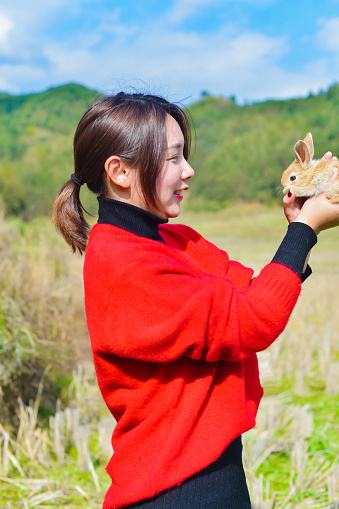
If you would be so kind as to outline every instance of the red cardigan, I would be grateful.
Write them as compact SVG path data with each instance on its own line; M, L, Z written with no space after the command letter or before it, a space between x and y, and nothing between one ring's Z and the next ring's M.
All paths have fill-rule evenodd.
M263 392L259 379L256 353L268 347L282 332L299 295L301 283L299 277L290 269L278 263L270 263L252 280L253 271L229 259L227 255L187 226L179 225L161 225L159 230L165 244L132 234L113 225L97 224L92 229L85 256L84 273L86 314L99 386L106 404L117 421L112 440L114 454L107 467L112 483L105 497L104 509L118 508L150 497L181 482L214 462L233 439L254 426L257 409Z

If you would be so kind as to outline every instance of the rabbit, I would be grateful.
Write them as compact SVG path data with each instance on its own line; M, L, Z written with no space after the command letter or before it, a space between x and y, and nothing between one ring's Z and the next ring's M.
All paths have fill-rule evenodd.
M283 193L285 194L290 190L294 191L296 197L307 197L320 194L325 190L332 175L335 167L339 167L339 162L337 159L325 160L313 159L314 151L313 139L311 133L308 133L304 140L300 140L295 144L294 149L296 159L284 172L281 179L281 183L283 187ZM334 204L339 203L339 181L337 179L326 192L326 196L330 202Z

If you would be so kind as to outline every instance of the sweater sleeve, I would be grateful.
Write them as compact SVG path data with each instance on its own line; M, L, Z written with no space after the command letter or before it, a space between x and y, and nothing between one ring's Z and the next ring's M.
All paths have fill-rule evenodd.
M240 361L256 352L267 348L279 335L285 327L300 292L300 279L292 270L278 263L271 263L240 292L229 279L202 274L157 251L143 254L142 263L135 262L123 267L113 269L109 259L100 268L93 263L85 264L85 296L87 320L93 348L97 353L108 354L154 362L167 362L186 355L194 359Z
M308 254L311 249L317 242L317 236L311 227L306 224L298 222L294 222L289 224L287 233L280 245L272 261L283 264L292 269L300 278L303 282L311 273L311 270L308 264L304 272L305 262Z

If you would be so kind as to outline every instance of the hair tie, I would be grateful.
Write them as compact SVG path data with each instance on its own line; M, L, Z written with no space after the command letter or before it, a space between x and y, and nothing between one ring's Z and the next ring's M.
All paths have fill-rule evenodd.
M71 180L76 184L79 186L83 186L81 185L85 184L85 181L82 181L77 178L73 172L71 175Z

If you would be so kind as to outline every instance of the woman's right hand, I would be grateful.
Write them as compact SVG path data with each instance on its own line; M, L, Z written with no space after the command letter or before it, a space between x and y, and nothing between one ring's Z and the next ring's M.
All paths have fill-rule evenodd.
M333 204L326 198L326 191L316 196L308 198L302 206L300 211L294 221L308 224L314 230L317 235L322 231L334 227L339 226L339 204ZM334 172L329 182L328 187L334 183L338 178L338 168L335 168Z

